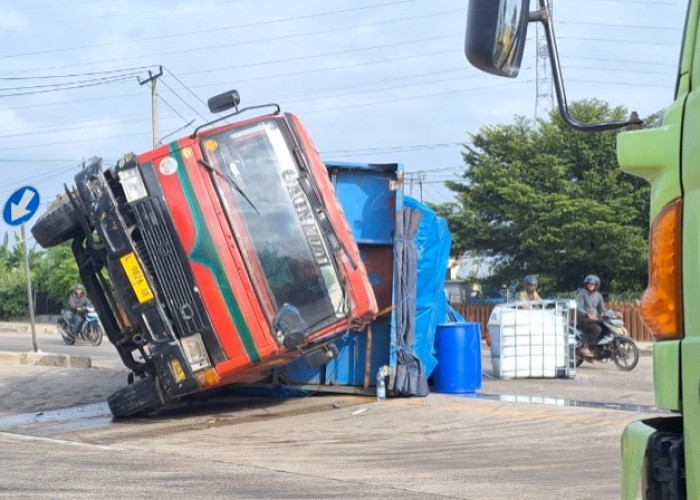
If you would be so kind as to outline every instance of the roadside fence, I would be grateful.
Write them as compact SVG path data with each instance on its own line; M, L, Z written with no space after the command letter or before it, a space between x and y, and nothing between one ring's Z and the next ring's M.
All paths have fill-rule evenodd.
M638 307L635 303L617 302L606 303L606 307L620 313L631 337L636 340L641 341L651 341L652 339L650 330L644 324L639 313ZM485 335L488 330L488 321L495 304L473 303L464 302L460 303L451 303L452 307L458 311L464 318L471 322L477 322L481 324L482 335Z

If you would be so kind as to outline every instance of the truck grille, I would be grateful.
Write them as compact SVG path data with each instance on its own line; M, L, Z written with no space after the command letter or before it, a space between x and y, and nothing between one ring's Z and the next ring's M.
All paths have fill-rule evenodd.
M159 294L171 316L174 325L180 336L185 336L211 328L208 319L204 316L201 301L193 292L192 281L183 265L179 244L174 241L172 225L166 219L156 199L146 199L133 205L142 239L137 246L146 267L157 280Z

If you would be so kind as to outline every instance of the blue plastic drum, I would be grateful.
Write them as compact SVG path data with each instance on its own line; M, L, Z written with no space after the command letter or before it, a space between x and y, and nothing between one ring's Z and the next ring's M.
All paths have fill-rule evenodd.
M482 382L481 349L481 332L480 323L469 322L437 325L435 344L437 354L438 364L433 374L433 383L435 392L442 393L471 393L481 388Z

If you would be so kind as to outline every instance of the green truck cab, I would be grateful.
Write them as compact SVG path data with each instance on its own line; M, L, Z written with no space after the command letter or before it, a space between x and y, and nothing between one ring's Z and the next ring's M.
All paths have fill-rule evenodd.
M649 279L640 307L643 319L654 335L654 386L656 406L669 411L669 415L633 422L624 429L621 448L621 496L625 499L640 498L659 499L700 498L700 310L695 301L700 299L700 39L698 35L700 16L700 0L689 0L674 101L666 110L660 123L653 128L643 128L636 117L624 122L587 124L579 122L569 114L562 80L548 0L537 0L537 10L530 11L530 0L470 0L467 24L465 51L468 59L475 67L498 76L516 77L520 68L528 23L541 22L546 34L559 110L565 121L579 131L623 129L617 136L619 164L626 172L647 179L652 185L649 242Z

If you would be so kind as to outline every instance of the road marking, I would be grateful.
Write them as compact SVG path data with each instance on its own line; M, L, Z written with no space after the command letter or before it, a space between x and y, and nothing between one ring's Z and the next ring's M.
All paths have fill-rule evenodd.
M43 437L12 433L0 431L0 438L17 441L27 441L44 442L56 444L60 444L101 450L114 451L120 449L113 446L102 445L83 442L73 441Z

